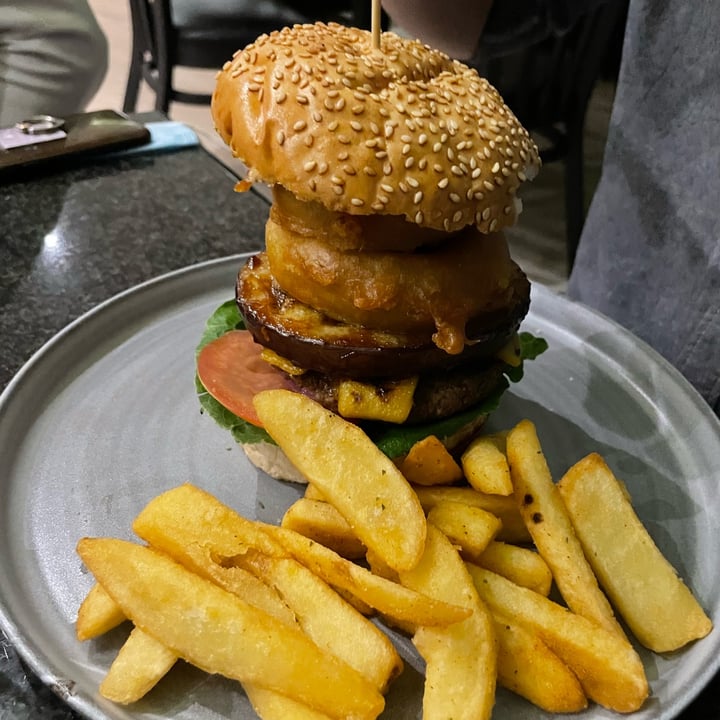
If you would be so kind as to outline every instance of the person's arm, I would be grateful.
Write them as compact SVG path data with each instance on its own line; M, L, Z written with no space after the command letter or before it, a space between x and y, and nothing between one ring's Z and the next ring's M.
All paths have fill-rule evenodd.
M44 113L62 116L82 111L102 82L108 64L108 42L86 0L24 0L20 3L0 0L0 128L36 114Z
M569 30L580 18L608 0L500 0L496 3L491 0L383 0L383 6L390 18L409 34L459 60L469 60L477 56L479 50L484 56L501 55L535 43L551 35L561 35Z
M398 24L407 34L460 60L466 60L473 56L494 0L449 0L421 2L414 0L383 0L383 6L393 22Z

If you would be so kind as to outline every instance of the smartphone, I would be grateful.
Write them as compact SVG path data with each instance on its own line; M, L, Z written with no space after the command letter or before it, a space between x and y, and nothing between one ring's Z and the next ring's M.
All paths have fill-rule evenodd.
M86 155L131 147L149 142L151 133L144 125L121 113L111 110L100 110L91 112L75 114L65 117L63 127L64 137L43 142L41 135L38 142L24 145L7 150L0 148L0 172L6 176L13 169L41 166L67 158L77 158Z

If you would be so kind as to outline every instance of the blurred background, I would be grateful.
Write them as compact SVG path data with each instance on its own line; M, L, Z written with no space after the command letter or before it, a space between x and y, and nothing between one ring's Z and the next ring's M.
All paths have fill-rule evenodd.
M491 64L489 76L499 86L509 105L529 127L537 124L534 119L529 124L519 108L531 113L537 107L536 98L544 90L528 87L526 96L514 97L513 90L502 87L505 78L519 75L526 80L528 63L534 70L552 74L556 78L569 73L563 81L570 89L582 82L589 82L589 99L583 101L579 120L582 136L582 183L571 179L570 186L581 193L583 207L587 207L600 173L608 123L613 101L625 15L621 12L613 18L614 30L599 45L584 52L599 69L592 71L592 77L578 80L577 73L583 71L565 48L550 48L550 56L556 65L545 70L536 57ZM565 191L568 163L562 152L556 160L546 161L538 177L523 187L521 193L524 209L518 224L508 233L512 255L534 281L543 283L561 292L565 287L572 252L569 248L568 208ZM87 109L123 108L133 45L133 26L130 3L122 0L88 0L109 42L109 69L102 84ZM167 113L171 119L183 122L195 130L204 146L222 162L237 172L242 170L214 131L208 105L170 101ZM173 85L187 92L205 94L213 92L215 69L176 67L173 71ZM156 104L156 93L141 81L136 107L139 112L154 110ZM550 142L543 131L533 128L541 149ZM590 37L598 38L597 30L590 28ZM577 37L576 44L587 42L583 37ZM560 127L563 123L563 117L554 125Z

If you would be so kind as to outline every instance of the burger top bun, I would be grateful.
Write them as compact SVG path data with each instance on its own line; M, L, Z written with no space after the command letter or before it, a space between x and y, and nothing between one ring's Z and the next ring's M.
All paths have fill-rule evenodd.
M335 24L298 25L265 35L234 55L218 75L211 107L216 129L235 154L251 169L249 179L281 184L302 201L318 201L331 210L360 215L377 214L399 215L421 226L452 232L474 223L481 232L492 232L513 223L517 214L515 192L522 181L534 175L540 163L537 147L495 89L473 69L419 42L383 32L380 49L373 49L370 32Z

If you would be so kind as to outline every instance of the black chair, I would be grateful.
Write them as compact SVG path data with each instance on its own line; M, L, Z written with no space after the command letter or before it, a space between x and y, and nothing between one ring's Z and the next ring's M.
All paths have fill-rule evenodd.
M506 56L490 57L480 69L498 89L509 106L527 128L540 139L541 156L544 163L564 161L564 181L566 232L568 266L572 267L585 218L584 139L585 119L590 98L609 56L617 46L617 40L623 36L628 0L611 0L578 21L570 31L559 37L551 37Z
M335 21L369 27L368 2L355 1L326 3L321 0L299 0L295 2L278 2L274 0L202 0L177 2L173 0L130 0L133 37L131 62L123 107L125 112L133 112L136 108L140 84L143 79L155 92L155 109L167 114L171 101L208 105L211 95L184 92L173 85L173 72L176 67L219 69L236 51L254 40L257 36L298 22Z

